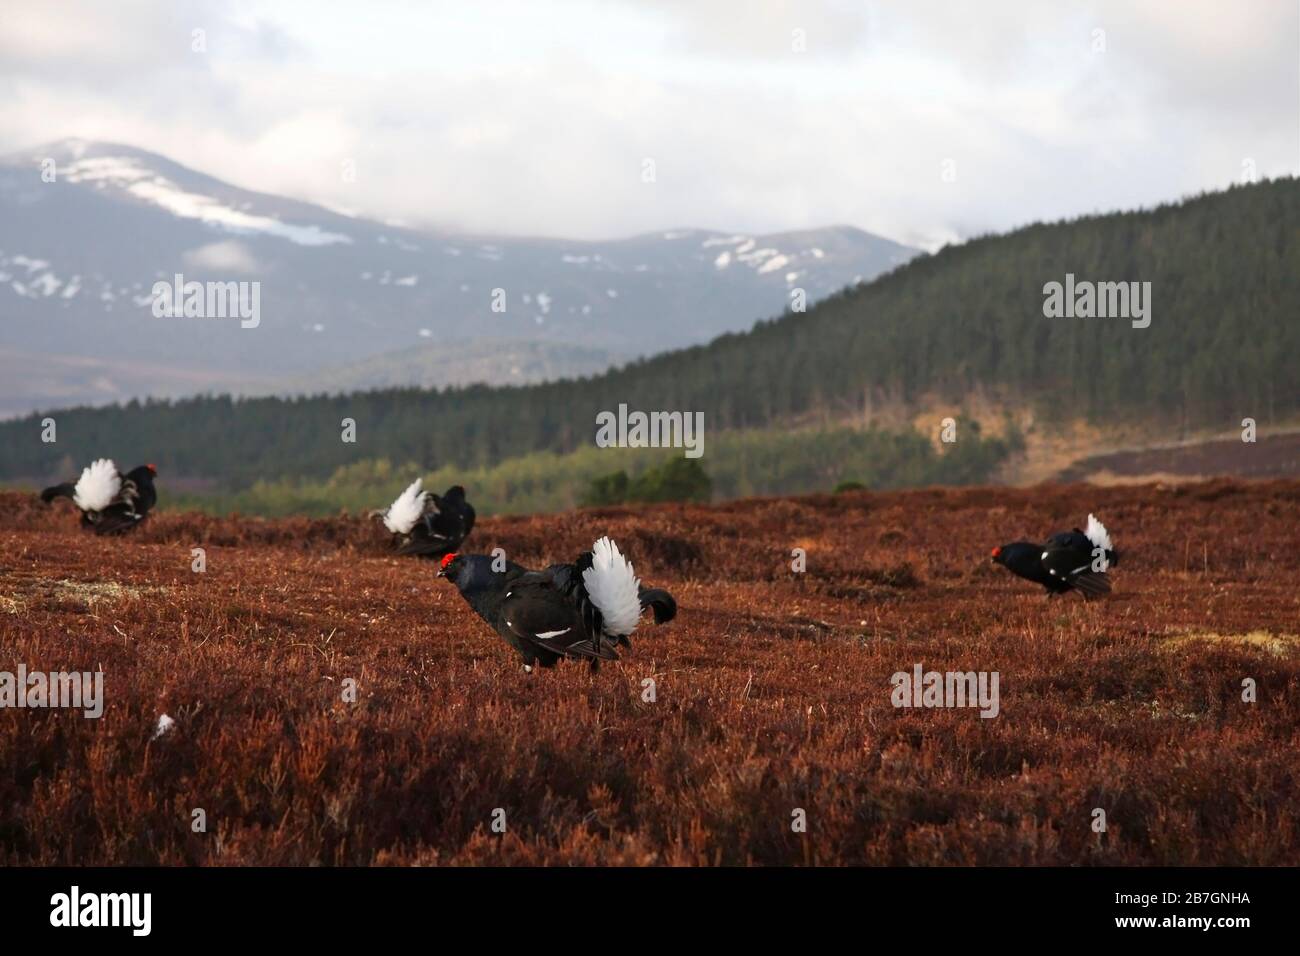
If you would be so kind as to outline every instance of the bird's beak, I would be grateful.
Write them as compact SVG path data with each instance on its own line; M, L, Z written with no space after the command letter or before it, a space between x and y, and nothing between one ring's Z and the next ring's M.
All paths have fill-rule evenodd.
M440 578L445 576L445 569L440 568L436 573L436 577Z

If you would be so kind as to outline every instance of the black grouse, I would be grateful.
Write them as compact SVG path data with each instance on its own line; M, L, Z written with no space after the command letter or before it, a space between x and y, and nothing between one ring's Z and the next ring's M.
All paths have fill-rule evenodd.
M1085 530L1076 529L1054 535L1043 545L1021 541L992 548L992 561L1006 567L1016 575L1043 585L1049 597L1077 589L1088 599L1110 593L1111 586L1106 573L1108 568L1118 563L1118 552L1114 550L1109 534L1100 521L1090 514Z
M46 488L41 493L42 500L47 504L59 497L66 497L72 500L81 513L81 525L100 535L123 533L137 526L156 503L157 497L154 481L157 469L151 464L139 466L125 475L120 474L110 459L98 459L84 469L79 480Z
M422 479L417 479L386 509L372 513L382 519L385 526L393 535L394 545L398 553L436 559L457 551L472 530L476 517L474 509L465 499L465 489L458 485L451 487L442 497L421 489Z
M515 563L482 555L446 555L437 574L451 579L472 609L521 654L526 672L536 664L550 668L562 657L586 658L595 669L601 660L618 660L615 645L627 646L644 608L652 609L656 624L668 623L676 616L677 604L667 590L641 587L632 567L609 537L603 537L571 564L554 564L541 571L531 571Z

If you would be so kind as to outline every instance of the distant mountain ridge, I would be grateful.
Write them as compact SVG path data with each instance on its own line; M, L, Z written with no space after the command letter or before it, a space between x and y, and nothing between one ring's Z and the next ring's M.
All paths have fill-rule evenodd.
M375 373L356 387L393 384L393 373L371 360L416 346L529 341L556 355L579 349L630 358L703 342L784 310L794 288L805 289L809 303L907 262L920 252L847 226L756 236L687 228L603 242L422 233L345 215L311 204L244 190L143 150L115 144L66 139L0 160L0 346L23 358L23 387L0 386L0 416L74 401L98 403L144 394L173 395L212 390L259 392L285 379L328 388L326 372L345 367L370 367ZM259 281L262 322L254 330L223 319L158 319L150 311L152 284L179 274L196 281ZM487 383L518 382L513 357L493 363L485 356L475 366ZM93 360L98 376L82 390L66 378L67 361ZM167 376L142 370L168 368Z
M1071 422L1130 423L1176 436L1182 428L1222 428L1252 417L1265 429L1300 414L1295 369L1300 366L1300 291L1295 265L1300 259L1300 179L1283 178L1199 196L1147 210L1112 213L1026 228L949 247L819 303L805 314L790 314L699 345L627 364L595 377L508 388L391 389L302 400L209 398L57 413L58 447L39 442L39 417L0 423L0 477L57 477L64 464L103 454L154 462L168 474L206 479L237 489L269 477L322 479L369 460L429 467L476 469L537 452L571 452L594 447L596 414L617 408L701 412L713 448L718 432L776 431L793 423L875 423L873 407L943 407L956 419L973 393L984 392L1030 427L1049 433ZM1070 273L1101 282L1150 282L1154 304L1149 328L1134 328L1127 318L1053 318L1044 314L1044 286ZM757 450L738 471L738 487L759 487ZM358 423L356 443L339 442L339 422L346 417ZM771 469L790 464L768 456Z

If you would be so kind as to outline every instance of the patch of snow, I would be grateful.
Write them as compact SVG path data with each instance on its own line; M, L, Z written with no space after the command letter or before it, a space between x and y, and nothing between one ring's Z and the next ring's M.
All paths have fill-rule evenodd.
M349 236L326 231L315 225L293 225L268 216L259 216L228 206L209 196L188 192L166 178L140 166L135 159L127 157L98 157L75 161L63 174L69 182L93 182L100 188L109 183L123 188L128 194L162 208L181 218L194 219L207 225L238 233L255 233L285 239L299 245L316 246L353 242Z
M259 272L259 265L251 250L243 243L237 240L225 240L218 242L209 243L183 253L183 260L188 267L212 273L223 274L232 272L253 274ZM134 286L139 289L139 282Z
M98 182L120 184L147 179L154 175L151 171L141 167L134 158L109 156L83 159L78 156L77 160L65 168L62 172L63 177L69 182Z
M767 258L779 254L777 249L770 248L762 248L742 252L741 250L737 249L737 259L747 263L758 263Z
M46 269L51 265L47 260L33 259L20 254L8 261L10 265L24 267L29 275L34 272Z
M55 293L64 284L52 273L47 272L40 275L32 282L30 287L34 293L39 291L43 297L49 297Z
M413 287L418 283L418 274L413 274L396 280L395 280L394 285L400 286Z

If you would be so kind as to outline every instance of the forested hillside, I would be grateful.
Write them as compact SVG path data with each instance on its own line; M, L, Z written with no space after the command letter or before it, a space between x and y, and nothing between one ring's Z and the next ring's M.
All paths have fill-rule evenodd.
M1231 424L1246 416L1268 421L1300 410L1295 371L1300 362L1300 181L1287 179L1240 187L1147 211L1102 215L1024 229L947 248L821 303L806 314L789 314L703 346L656 357L599 377L519 388L404 389L297 400L208 398L56 412L58 442L40 441L42 414L0 424L0 478L45 478L97 454L112 454L122 462L154 461L164 474L211 477L236 490L260 479L326 479L341 467L365 460L478 469L537 451L568 452L593 444L596 413L626 403L631 409L703 411L708 435L818 417L829 422L879 401L907 403L931 394L956 403L977 386L1012 403L1032 403L1041 417L1085 417L1094 421L1164 421L1190 426ZM1046 318L1043 286L1067 275L1096 282L1150 281L1152 300L1150 327L1138 330L1125 318ZM356 421L356 443L339 439L345 417Z

